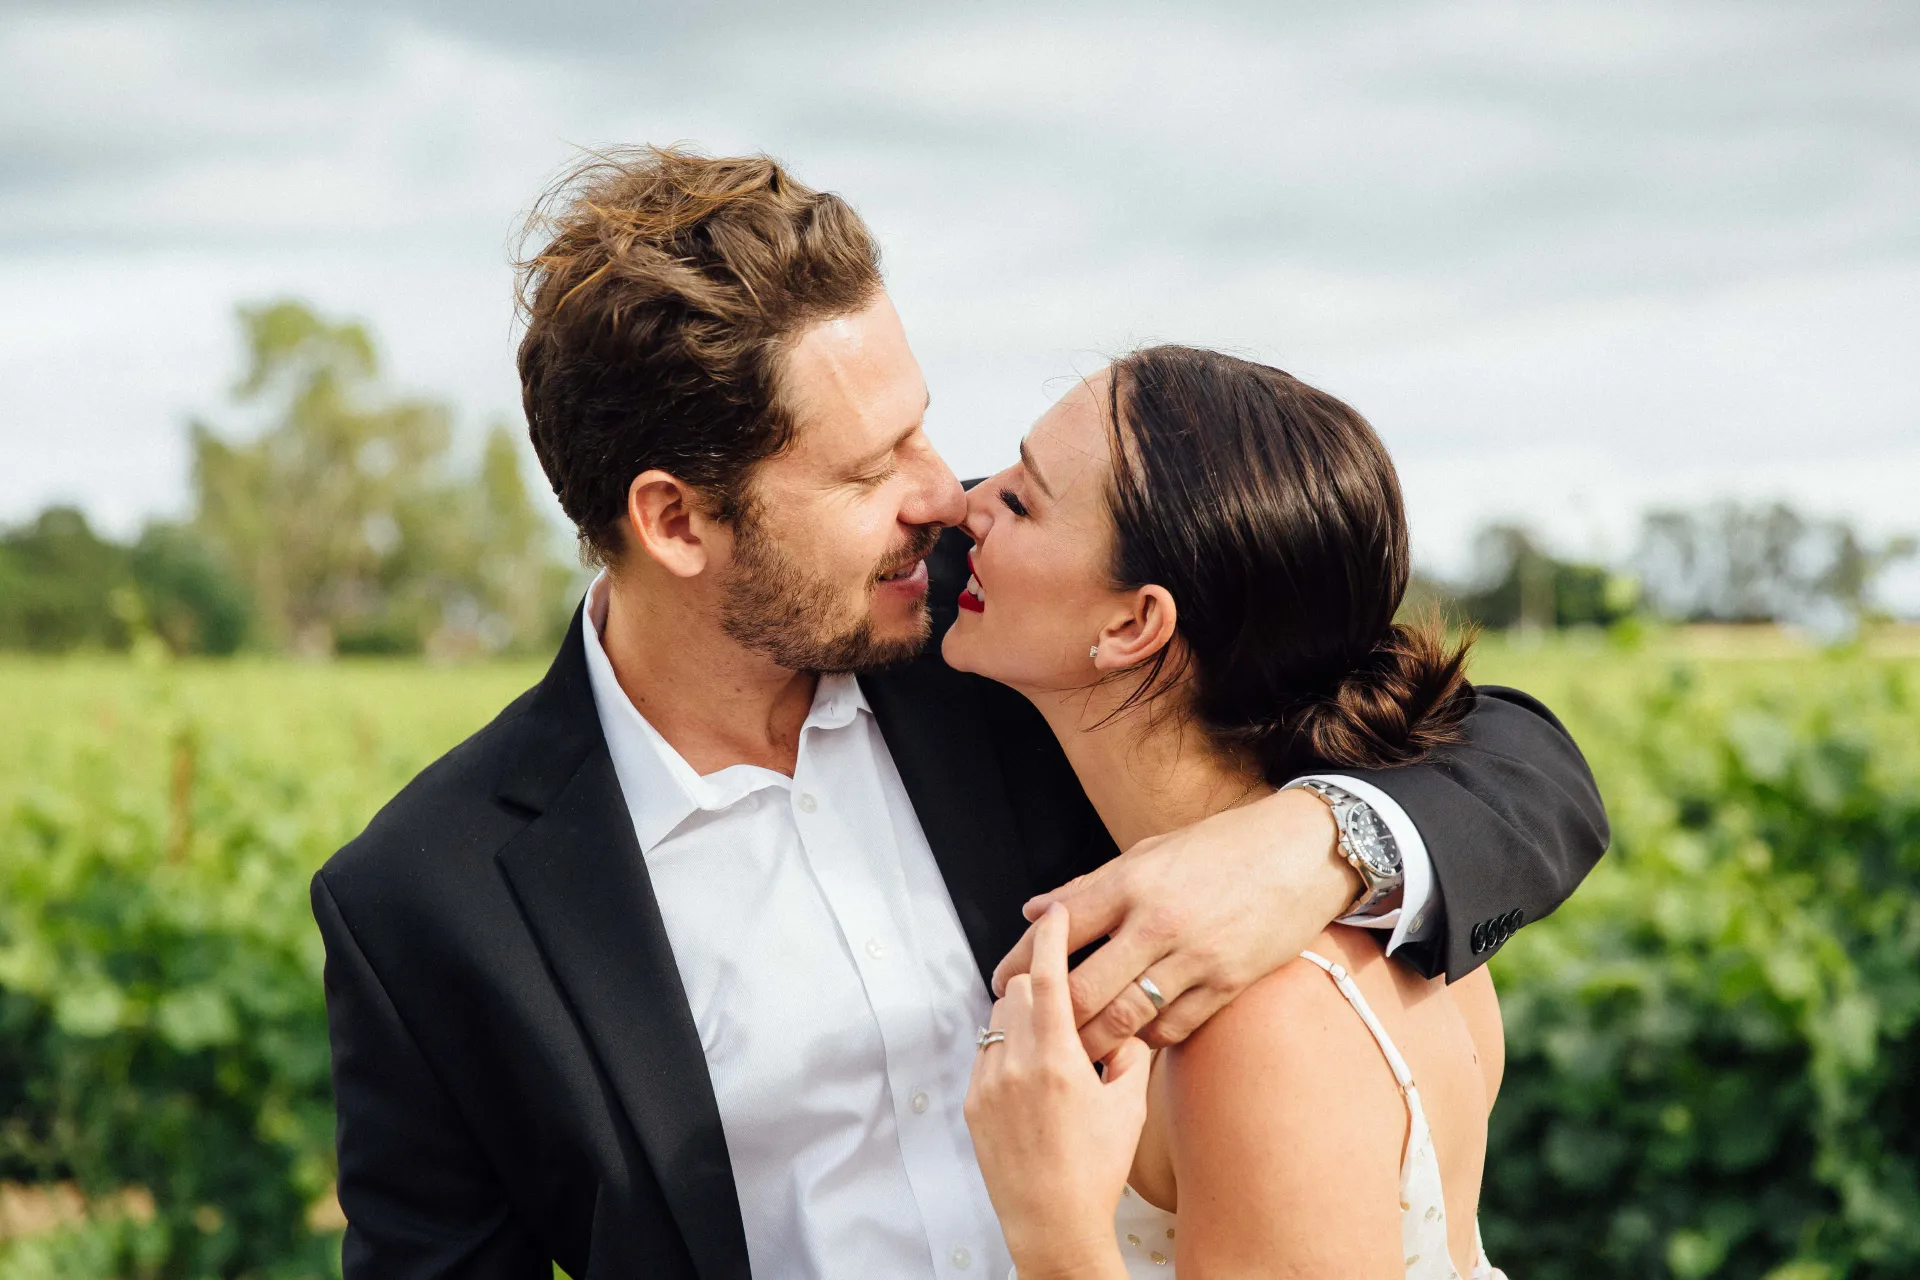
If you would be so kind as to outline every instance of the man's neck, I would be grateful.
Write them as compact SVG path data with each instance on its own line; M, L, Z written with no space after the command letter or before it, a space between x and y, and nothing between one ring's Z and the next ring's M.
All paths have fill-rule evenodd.
M1143 839L1165 834L1266 795L1272 790L1255 772L1225 757L1198 725L1166 705L1148 704L1114 715L1121 698L1105 686L1087 690L1027 694L1053 729L1088 796L1118 847L1124 850Z
M600 639L619 684L637 710L698 774L706 775L735 764L753 764L791 775L796 763L800 731L812 705L818 676L781 668L727 636L714 609L690 608L682 599L660 600L659 594L616 573L608 583L607 617Z

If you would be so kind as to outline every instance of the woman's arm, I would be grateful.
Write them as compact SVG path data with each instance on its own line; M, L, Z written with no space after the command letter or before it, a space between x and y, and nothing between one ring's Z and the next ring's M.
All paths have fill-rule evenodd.
M1184 1280L1247 1278L1404 1277L1398 1183L1409 1118L1393 1075L1363 1022L1322 971L1299 961L1257 983L1166 1057L1168 1124L1178 1189L1180 1274Z
M1126 1273L1114 1231L1114 1215L1144 1122L1151 1056L1143 1043L1129 1038L1106 1062L1105 1080L1095 1074L1078 1037L1067 987L1067 912L1053 906L1037 925L1032 974L1016 976L994 1008L991 1026L1006 1039L980 1048L964 1108L982 1171L1020 1280L1125 1280Z

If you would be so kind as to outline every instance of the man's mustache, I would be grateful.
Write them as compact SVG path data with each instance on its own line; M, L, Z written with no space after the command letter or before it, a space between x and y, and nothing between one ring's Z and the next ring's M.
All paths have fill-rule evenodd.
M907 547L877 568L875 576L882 577L898 572L927 557L937 545L943 526L937 525L923 525L915 528Z

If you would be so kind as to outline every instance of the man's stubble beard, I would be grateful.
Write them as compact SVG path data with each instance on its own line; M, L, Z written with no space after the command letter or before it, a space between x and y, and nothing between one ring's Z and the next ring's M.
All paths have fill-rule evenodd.
M918 606L916 624L909 635L886 638L877 635L871 605L875 579L870 577L866 606L852 619L841 606L842 589L790 556L778 540L768 534L757 512L749 506L741 510L735 523L733 561L724 594L721 623L727 636L788 670L827 673L853 673L891 666L918 656L931 634L931 620L924 597ZM920 537L905 550L912 560L924 558L938 541L940 529L930 526L919 529Z

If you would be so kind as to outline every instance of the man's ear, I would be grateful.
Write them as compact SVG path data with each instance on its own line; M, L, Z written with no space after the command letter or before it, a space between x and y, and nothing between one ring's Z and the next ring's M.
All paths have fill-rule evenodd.
M1177 608L1170 592L1158 585L1149 585L1136 589L1128 598L1129 610L1113 617L1097 639L1098 652L1093 659L1096 668L1103 672L1124 670L1149 660L1173 642L1177 631Z
M667 472L656 469L640 473L631 482L627 496L626 525L631 549L647 556L677 577L691 578L706 570L714 550L712 541L722 526L709 515L698 491Z

